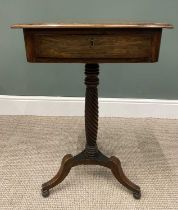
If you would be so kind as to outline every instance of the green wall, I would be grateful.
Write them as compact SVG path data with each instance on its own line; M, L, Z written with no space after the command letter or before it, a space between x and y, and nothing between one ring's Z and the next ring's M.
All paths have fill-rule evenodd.
M23 40L23 34L21 30L13 30L9 28L13 23L36 22L55 22L61 19L70 18L117 18L142 21L151 21L166 22L174 24L175 30L169 30L165 29L163 32L161 49L159 62L154 64L102 64L101 67L99 93L100 97L142 98L178 99L178 6L178 0L87 0L0 0L0 95L34 95L57 96L84 96L85 91L83 83L84 75L84 65L80 64L31 64L26 62L25 52Z

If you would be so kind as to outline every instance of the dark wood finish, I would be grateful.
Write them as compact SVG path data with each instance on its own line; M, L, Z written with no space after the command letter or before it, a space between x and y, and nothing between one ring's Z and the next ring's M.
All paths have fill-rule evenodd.
M49 190L54 187L56 186L63 181L70 171L72 167L80 165L98 165L106 167L110 169L117 180L128 189L133 193L134 198L139 199L140 199L141 195L141 191L139 186L136 185L127 178L122 169L120 161L117 157L113 156L109 158L104 155L99 151L98 152L97 156L96 156L92 158L86 157L86 155L84 151L79 154L75 156L74 157L70 154L65 155L62 161L61 166L57 174L51 180L47 182L42 185L42 194L45 198L49 196Z
M85 110L85 119L86 141L86 146L84 150L80 153L74 157L70 154L65 155L62 161L61 166L57 174L51 180L47 182L42 185L42 195L45 197L49 196L49 190L57 185L63 181L70 171L72 167L80 165L98 165L106 167L110 169L117 180L122 184L128 189L132 191L134 198L139 199L141 195L140 187L136 185L127 178L122 169L121 164L119 159L113 156L109 158L102 154L98 149L96 141L97 140L98 122L98 95L97 86L99 83L98 75L99 73L99 64L85 64L85 72L86 76L85 80L86 88L86 94L85 99L86 97Z
M96 145L98 126L98 93L97 86L99 83L98 75L99 73L99 65L97 64L86 64L85 67L85 74L86 76L85 81L86 89L85 100L86 98L85 105L85 125L86 141L86 145L85 152L87 157L91 158L96 156L98 152L97 143Z
M43 63L54 62L52 63L61 62L94 63L98 62L102 63L137 62L156 62L158 59L160 42L161 38L162 29L110 29L109 30L103 29L82 29L78 30L62 29L58 30L54 29L50 30L42 29L24 29L25 41L26 45L27 59L30 62L45 62Z
M97 146L98 116L98 92L97 87L99 83L98 75L99 73L99 63L115 63L154 62L158 61L161 38L162 30L164 28L173 28L173 25L162 23L143 23L119 22L118 20L94 22L96 21L91 20L88 22L67 21L51 24L44 23L32 24L17 24L12 26L12 28L23 28L26 48L27 60L34 63L38 62L49 63L86 63L85 68L85 82L86 86L85 105L85 121L86 143L85 149L80 153L74 157L70 154L64 156L58 173L49 181L42 185L42 195L46 198L49 194L49 190L63 181L70 171L72 167L84 164L85 165L100 165L109 168L118 181L127 188L132 191L134 198L139 199L141 195L140 187L131 182L125 175L122 169L119 159L113 156L109 158L100 152Z

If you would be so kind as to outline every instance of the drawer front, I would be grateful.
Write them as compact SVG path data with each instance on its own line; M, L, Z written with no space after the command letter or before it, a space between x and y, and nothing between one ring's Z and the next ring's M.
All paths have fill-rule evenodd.
M161 33L158 31L130 30L125 30L115 31L107 33L100 32L96 33L91 31L78 31L73 34L72 32L54 31L51 30L47 31L43 31L34 30L30 31L25 31L25 40L26 44L27 58L29 62L81 62L85 63L94 62L103 62L107 63L112 62L153 62L157 61L159 52L160 38Z
M41 35L35 36L36 42L37 43L36 48L36 54L38 57L55 58L132 58L145 57L149 57L151 53L151 39L150 35L125 36L113 35L60 35L56 36L51 34L47 35Z

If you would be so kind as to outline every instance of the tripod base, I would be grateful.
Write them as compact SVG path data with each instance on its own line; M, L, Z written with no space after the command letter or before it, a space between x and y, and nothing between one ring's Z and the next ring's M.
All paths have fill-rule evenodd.
M106 167L110 169L117 180L127 188L133 192L134 198L139 199L141 196L140 187L131 182L125 175L122 169L121 164L119 159L113 156L109 158L102 154L98 149L96 141L97 140L98 122L98 92L97 87L99 84L99 77L98 79L99 71L99 64L85 64L85 76L86 74L85 82L86 86L85 103L85 123L86 145L85 150L73 157L73 156L69 154L64 156L62 161L61 166L57 174L51 180L47 182L42 185L42 195L45 197L49 196L49 190L63 181L70 171L72 167L79 165L100 165Z
M124 173L122 169L120 161L117 157L113 156L109 158L107 157L99 151L98 152L94 157L88 157L86 152L84 149L84 151L75 156L73 156L70 154L65 155L62 160L61 166L57 174L51 180L47 182L42 185L42 193L43 197L48 197L49 195L49 190L57 185L63 181L70 171L72 167L80 165L100 165L109 168L112 172L116 179L128 189L131 190L135 199L140 199L141 195L140 187L136 185L127 178Z

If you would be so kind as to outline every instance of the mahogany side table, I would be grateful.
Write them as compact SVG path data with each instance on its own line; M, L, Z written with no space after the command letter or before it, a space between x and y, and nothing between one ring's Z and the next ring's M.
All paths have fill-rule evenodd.
M86 165L100 165L109 168L117 180L127 188L132 191L134 198L139 199L141 196L141 188L129 180L123 172L120 161L117 157L113 156L109 158L104 155L98 148L96 143L98 126L98 92L97 87L99 84L98 74L99 75L99 63L117 63L158 62L160 44L162 31L163 28L173 28L171 24L159 23L120 22L117 20L109 20L104 22L100 21L86 22L83 20L79 22L71 22L65 21L57 23L17 24L12 26L12 28L22 28L24 33L26 52L28 62L37 63L35 62L48 63L85 63L85 83L86 87L85 104L85 122L86 144L85 148L82 152L75 156L68 154L63 157L60 169L56 175L49 181L42 185L42 195L45 197L49 196L49 190L63 181L70 171L72 167L83 164Z

